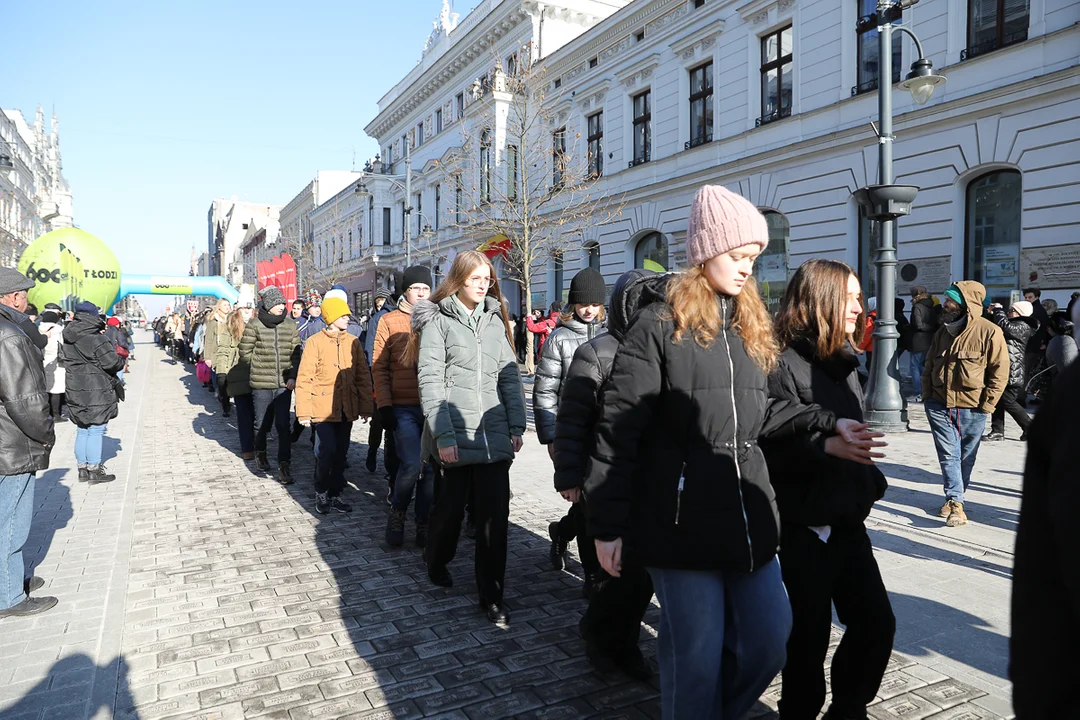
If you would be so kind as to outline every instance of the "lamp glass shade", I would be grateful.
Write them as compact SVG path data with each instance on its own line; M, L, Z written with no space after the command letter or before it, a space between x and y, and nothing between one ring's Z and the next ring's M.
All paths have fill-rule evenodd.
M924 105L928 102L932 95L934 90L934 84L927 82L914 81L909 89L915 103L919 105Z

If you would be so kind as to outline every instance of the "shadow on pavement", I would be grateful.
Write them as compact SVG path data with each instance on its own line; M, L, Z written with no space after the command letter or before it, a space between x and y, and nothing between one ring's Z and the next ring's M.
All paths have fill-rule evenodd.
M5 720L36 720L42 716L78 720L95 717L122 717L126 720L139 720L140 716L135 706L127 680L127 667L121 656L99 667L87 654L80 653L59 659L49 670L45 678L31 689L13 705L5 708L0 707L0 716ZM116 692L101 693L102 697L93 691L98 683L103 681L96 676L109 680L108 674L116 675ZM67 702L74 698L86 698L74 703ZM106 686L111 690L111 682L105 682ZM98 715L99 711L104 711L104 715Z
M900 502L911 506L925 508L925 512L904 512L892 506L888 512L910 518L914 527L922 528L940 528L944 522L936 514L943 501L941 473L916 467L879 461L878 465L887 478L901 478L913 482L932 486L933 490L920 490L891 484L884 499L895 502L900 498ZM1019 510L973 501L969 496L965 503L965 509L972 520L981 524L1015 532L1019 514ZM1019 493L1009 488L999 488L972 480L968 490L1018 499Z
M74 516L70 489L61 481L71 470L63 468L52 468L35 477L35 507L29 536L24 546L25 571L28 576L33 574L32 568L42 562L47 555L57 531L67 526Z

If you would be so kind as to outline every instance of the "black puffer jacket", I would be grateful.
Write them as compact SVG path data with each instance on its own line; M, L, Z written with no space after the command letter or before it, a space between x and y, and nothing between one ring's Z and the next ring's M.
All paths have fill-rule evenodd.
M66 399L72 419L80 428L104 424L118 415L119 383L115 374L124 368L124 360L116 354L115 345L101 332L105 327L104 318L84 313L76 313L72 322L65 327L62 335L64 342L60 350L60 357L66 371L65 385Z
M924 296L914 302L912 307L910 320L911 342L911 353L927 353L939 325L936 319L935 307L932 298Z
M1029 342L1038 330L1038 320L1033 317L1026 317L1008 318L1005 312L1000 309L995 309L992 318L993 322L1001 328L1005 338L1010 362L1008 384L1009 388L1023 388L1026 384L1025 353Z
M554 429L554 487L560 491L582 487L588 461L595 444L595 425L599 415L598 398L600 389L610 374L615 355L631 317L639 308L663 299L664 291L670 275L657 275L650 270L634 269L619 277L613 288L610 303L607 332L578 347L562 385Z
M19 327L5 319L0 319L0 475L14 475L48 469L49 455L55 440L41 356L29 338Z
M876 466L868 466L826 455L824 448L825 435L821 433L805 433L779 441L763 439L762 443L782 522L806 526L851 526L861 524L876 501L883 497L887 485L884 475ZM850 346L832 357L822 360L814 356L814 340L798 340L782 353L778 368L769 378L769 391L772 398L819 405L840 417L863 421L863 394L857 371L860 362Z
M658 302L638 312L618 349L609 381L602 390L596 444L585 488L590 536L600 538L623 537L625 555L648 567L717 571L751 571L773 560L778 547L779 520L765 459L758 445L759 437L808 431L833 432L836 416L822 409L769 398L765 376L747 354L743 341L731 325L733 299L719 296L716 308L724 320L722 331L708 349L688 338L675 342L671 307Z
M576 315L567 321L560 320L544 344L536 370L533 387L533 410L537 435L540 443L546 445L554 442L556 419L563 380L568 372L575 352L579 346L605 331L601 321L585 324Z
M43 350L48 343L48 339L41 333L40 333L36 324L29 316L11 307L0 304L0 318L6 319L20 328L38 350Z

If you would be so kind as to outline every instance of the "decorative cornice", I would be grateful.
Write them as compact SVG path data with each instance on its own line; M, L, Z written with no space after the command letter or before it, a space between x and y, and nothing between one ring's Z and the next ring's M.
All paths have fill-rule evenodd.
M686 50L688 50L699 44L709 40L714 40L725 28L725 21L722 19L717 19L688 34L683 36L668 45L676 55L680 55Z
M640 75L646 73L651 74L651 71L657 67L660 61L660 54L655 52L641 58L637 61L615 71L615 75L619 81L624 82L636 75Z

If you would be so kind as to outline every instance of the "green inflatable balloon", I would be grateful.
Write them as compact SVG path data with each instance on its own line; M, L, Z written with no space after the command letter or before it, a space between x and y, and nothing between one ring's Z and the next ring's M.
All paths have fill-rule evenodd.
M62 228L43 235L30 244L19 260L18 269L37 283L29 292L29 301L42 310L47 303L55 303L68 310L73 309L76 303L85 300L93 303L104 312L109 310L120 289L121 275L116 257L104 243L92 234L76 228Z

